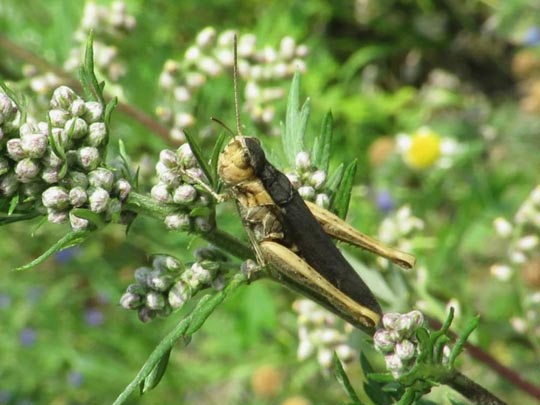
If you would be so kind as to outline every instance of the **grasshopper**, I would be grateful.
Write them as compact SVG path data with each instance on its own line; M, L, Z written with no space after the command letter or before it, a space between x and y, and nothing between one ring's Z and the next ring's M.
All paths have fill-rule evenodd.
M290 286L318 302L350 323L362 329L372 331L381 319L382 310L372 292L338 250L329 235L360 247L386 258L403 267L411 268L415 261L413 256L388 247L355 229L334 214L302 199L287 177L268 161L258 139L241 135L238 107L238 100L235 45L234 77L237 135L226 146L219 156L218 171L221 180L231 189L260 266L269 265L274 276Z

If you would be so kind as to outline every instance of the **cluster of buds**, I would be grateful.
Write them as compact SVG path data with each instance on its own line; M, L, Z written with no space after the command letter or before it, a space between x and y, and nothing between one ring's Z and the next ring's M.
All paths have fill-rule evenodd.
M298 358L302 361L317 351L317 359L322 368L326 370L330 369L332 365L334 352L345 365L349 364L357 358L357 353L347 342L349 336L353 330L352 326L344 322L312 301L307 299L299 299L293 303L293 308L298 315L298 323L299 327L298 332L299 337Z
M51 99L48 122L33 123L28 121L20 126L17 136L7 140L0 162L4 168L3 173L0 177L0 196L7 199L17 197L19 204L31 204L30 209L47 213L49 222L60 223L69 220L73 229L78 230L87 229L90 224L88 220L78 217L72 209L88 209L108 221L121 211L121 205L132 189L128 181L117 177L113 172L105 167L103 161L103 150L107 143L108 130L104 121L103 106L97 102L84 100L68 87L62 86L55 90Z
M323 208L328 208L330 201L329 197L325 190L327 175L325 171L316 169L312 164L310 156L308 152L303 151L298 153L295 159L295 171L286 173L287 176L300 195L305 200L313 202Z
M418 343L416 337L416 330L422 326L424 322L423 314L420 311L414 310L406 314L392 313L385 313L382 319L383 328L377 330L374 336L374 345L375 349L384 354L387 368L396 379L403 375L414 365L414 360L418 352Z
M136 21L134 16L127 13L125 1L118 0L111 3L109 7L103 5L99 5L92 1L86 2L85 6L79 27L75 34L76 46L71 50L68 58L64 64L64 68L69 71L73 71L77 69L83 56L86 42L89 35L92 32L94 36L93 50L94 54L94 61L96 69L110 81L115 82L119 80L126 72L126 68L124 64L120 59L117 44L121 42L129 33L133 31L136 25Z
M424 227L424 223L420 218L413 216L410 206L406 205L401 207L390 216L386 217L381 223L379 227L378 236L379 240L387 245L394 246L398 249L404 251L412 251L413 247L412 242L416 232L422 230ZM389 260L379 257L378 256L377 260L381 267L386 268L389 266Z
M8 139L18 134L20 115L19 111L15 103L0 89L0 152L4 150ZM3 168L3 166L0 162L0 173Z
M171 127L171 137L181 142L185 141L184 129L191 126L196 122L193 113L196 92L210 79L231 71L234 61L233 46L235 31L227 30L218 34L213 27L208 27L199 32L193 45L187 48L182 63L170 60L165 63L158 84L165 94L164 103L156 109L156 113L164 123ZM252 34L243 34L238 41L238 72L241 79L246 82L245 93L245 108L253 121L267 129L277 131L277 127L272 126L275 112L272 103L284 97L283 81L291 77L295 71L305 71L306 67L304 59L307 55L307 46L298 45L292 37L284 37L277 49L269 46L260 49L256 47L257 38Z
M146 323L158 316L167 317L172 311L180 308L197 293L203 289L212 288L220 291L224 286L222 266L227 259L222 253L213 247L196 249L195 256L196 260L190 267L186 267L178 260L170 256L162 255L157 256L153 259L152 267L139 267L135 272L136 283L129 285L120 300L120 304L123 308L137 311L140 320Z
M182 145L175 151L165 149L160 152L159 160L156 166L156 170L159 182L151 188L151 197L161 204L175 205L178 211L165 217L165 224L169 229L187 231L209 232L214 226L214 219L213 201L210 195L211 191L208 181L191 150L188 143Z
M504 262L492 265L490 269L491 274L498 279L505 282L517 275L522 278L527 288L523 289L525 295L522 301L524 312L524 317L513 317L511 322L515 330L521 333L531 331L535 336L540 337L540 294L537 290L540 286L540 257L537 252L540 239L540 186L536 186L517 210L512 222L502 217L494 219L494 226L497 234L507 242L506 258Z

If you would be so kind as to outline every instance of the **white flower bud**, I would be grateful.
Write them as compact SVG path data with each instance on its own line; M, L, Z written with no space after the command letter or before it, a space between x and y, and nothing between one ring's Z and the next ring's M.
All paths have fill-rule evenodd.
M175 189L173 196L173 202L177 204L187 205L193 202L197 197L197 190L192 186L187 184L183 184Z
M87 194L85 189L81 187L75 187L69 190L69 198L70 204L74 207L81 207L87 202L88 198Z
M404 368L404 366L402 360L395 354L390 354L385 356L385 358L386 368L391 372L393 376L397 378L401 375Z
M509 237L512 233L513 229L513 227L511 223L505 219L501 217L499 217L495 219L493 223L497 234L501 237L505 238Z
M12 138L14 139L9 139L6 144L7 152L10 158L16 161L20 161L26 157L26 153L24 151L22 147L22 140L18 138Z
M153 291L151 291L147 293L146 298L146 303L147 307L154 310L158 310L164 308L166 304L165 298L161 293Z
M142 304L142 300L141 296L130 292L125 292L122 296L120 300L120 304L123 308L128 309L135 309L140 308Z
M45 183L49 184L53 184L58 182L60 179L60 172L59 168L55 167L46 167L42 170L41 175L41 177Z
M241 57L248 57L252 56L255 52L256 40L256 36L252 34L245 34L239 37L238 44L238 55Z
M14 102L0 89L0 124L9 122L14 119L17 112L17 108Z
M166 217L164 222L167 228L171 230L189 231L191 227L189 216L186 214L171 214Z
M275 115L275 108L272 106L267 106L262 110L261 115L261 121L265 123L271 123Z
M317 190L323 186L326 180L326 173L322 170L318 170L314 172L313 172L310 177L309 179L309 183Z
M70 115L66 110L60 109L51 109L49 112L49 118L52 126L55 127L63 128L70 117Z
M180 183L180 176L167 167L160 161L156 165L156 171L158 175L160 182L164 183L171 187L177 187Z
M70 88L66 86L60 86L54 90L51 100L50 104L52 108L57 108L66 110L70 110L69 109L73 101L79 98L75 92Z
M191 267L192 276L192 280L196 280L197 285L198 284L209 284L211 281L213 277L211 272L203 267L201 263L195 262Z
M517 250L515 250L510 253L509 258L510 261L515 264L522 264L526 262L527 261L527 257L524 252Z
M286 60L291 59L295 56L296 44L296 43L295 39L289 36L286 36L281 40L279 49L280 57Z
M184 103L190 100L191 98L191 94L187 87L183 86L176 86L173 91L174 99L179 102Z
M98 168L88 173L88 180L90 185L96 187L100 187L104 189L109 192L112 190L114 179L114 174L110 170L103 168Z
M215 59L210 57L203 57L198 61L197 66L200 71L207 74L208 75L214 77L220 74L222 70L221 66L217 63Z
M330 204L330 200L327 194L323 193L320 193L316 195L315 200L316 205L317 205L323 208L328 208Z
M17 191L18 187L18 182L15 173L10 173L0 177L0 196L4 196L11 197Z
M67 179L66 178L68 185L72 188L77 187L81 187L85 190L87 188L89 184L87 175L81 172L75 171L74 170L69 172Z
M374 335L374 345L375 349L382 353L387 353L393 350L396 342L394 339L394 334L384 329L378 329Z
M209 26L210 27L206 27L198 33L196 37L195 42L199 47L204 48L211 46L214 41L216 37L216 31L214 28Z
M298 192L303 199L311 201L312 200L315 198L315 191L313 187L309 186L302 186L298 188Z
M41 158L45 153L47 149L48 144L48 140L46 135L42 134L30 134L21 138L21 146L24 152L28 157L35 158Z
M184 112L178 112L174 117L174 121L177 126L181 128L185 128L191 126L195 123L195 118L191 114Z
M320 342L327 346L337 344L335 343L340 343L343 339L343 337L337 330L333 329L325 329L321 331L320 336Z
M170 290L168 296L168 302L172 308L177 309L184 305L184 303L190 299L192 295L191 289L186 282L182 281L178 281Z
M202 54L200 48L194 45L185 50L184 58L185 62L190 63L194 63L198 61Z
M57 211L53 209L49 209L47 217L49 222L56 224L60 224L66 222L68 218L68 212L66 211Z
M104 188L97 187L89 194L88 199L90 207L90 210L96 213L101 213L106 211L110 200L110 196L108 192Z
M85 114L86 110L86 106L84 100L77 98L79 99L75 99L72 103L69 111L72 116L76 117L80 117Z
M185 177L187 182L191 182L195 180L201 181L203 182L207 182L206 176L205 175L201 168L197 167L191 167L185 170L186 175L182 177Z
M177 166L178 165L176 153L174 151L167 149L165 149L160 152L159 157L159 161L163 166L164 168L169 169ZM156 167L157 170L163 170L160 165L160 168Z
M88 229L90 222L86 219L81 218L77 216L70 212L69 214L69 218L70 224L72 229L76 231L79 230L84 230Z
M83 169L89 170L93 170L99 165L100 161L100 157L99 150L95 147L87 146L89 147L83 147L78 149L77 153L78 161L80 165Z
M231 48L233 44L234 40L234 37L236 33L234 30L224 30L219 36L217 41L219 46L223 48Z
M108 133L107 128L104 122L95 122L90 124L88 128L88 133L87 142L89 146L97 147L102 145L107 138Z
M525 334L526 333L528 329L528 325L526 320L522 318L517 317L513 317L509 320L512 327L513 327L515 331L521 334Z
M103 119L103 107L101 103L93 101L89 101L85 103L85 111L82 117L85 121L89 124L95 123Z
M516 243L516 247L521 250L524 251L528 251L534 248L538 245L539 239L537 235L526 235L518 240Z
M196 88L200 87L206 82L206 78L202 73L196 72L189 72L185 74L185 79L186 83L189 88Z
M53 186L44 191L42 195L42 201L43 205L47 208L54 209L60 211L64 210L69 207L69 196L67 190L61 187Z
M114 188L120 201L125 201L128 197L130 193L132 188L131 184L127 180L123 179L119 179L116 183Z
M15 168L15 172L17 176L18 181L22 183L27 183L32 181L36 179L39 174L40 168L39 164L34 160L29 158L25 158L17 163Z
M512 277L513 271L511 267L506 265L499 264L495 264L490 267L490 271L491 275L500 281L505 282L509 280Z
M399 320L400 316L402 315L398 313L394 313L388 312L390 313L385 313L383 316L382 321L384 328L389 329L394 329L397 327L396 325Z
M317 354L317 359L322 368L327 369L331 367L333 359L333 353L331 350L325 349L320 349Z
M71 146L71 142L69 138L68 133L62 128L52 128L51 133L53 139L55 144L59 145L61 147L68 148Z
M234 62L234 56L233 52L229 49L224 48L220 48L215 51L214 55L219 63L223 66L229 67L233 66ZM240 53L239 51L239 54L241 57Z
M172 197L169 191L169 189L167 185L163 183L159 183L155 185L154 185L151 190L151 197L160 203L172 203Z
M214 228L212 223L209 218L205 217L196 217L194 221L194 225L196 230L200 232L205 233L209 232Z
M410 341L406 339L404 339L396 344L395 349L395 353L401 360L405 361L409 360L414 357L414 356L416 352L416 348L414 344Z
M335 349L335 351L338 357L342 362L347 363L351 363L356 358L357 354L355 350L348 345L346 344L339 344Z
M78 139L82 138L88 134L88 124L83 119L78 117L74 117L69 119L64 126L64 130L68 135L72 139Z
M147 285L152 289L156 291L163 292L168 291L174 281L173 276L165 274L158 270L153 270L148 276L147 281Z
M298 171L303 171L308 169L311 167L311 163L310 156L308 152L303 151L298 153L295 159L295 164Z
M308 55L309 51L309 50L307 46L303 44L301 44L296 47L296 56L302 58L306 57Z
M309 357L314 351L315 349L314 345L308 340L300 340L297 351L297 358L302 361Z

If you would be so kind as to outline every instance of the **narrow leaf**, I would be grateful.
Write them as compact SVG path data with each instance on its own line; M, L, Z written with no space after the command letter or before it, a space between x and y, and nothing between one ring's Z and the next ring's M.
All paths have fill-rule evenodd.
M333 117L331 112L328 112L325 116L323 120L321 131L319 135L315 140L312 152L312 159L315 166L316 167L327 172L329 163L331 147L333 138Z
M100 215L94 212L89 209L77 208L71 210L71 213L76 216L80 218L88 220L93 225L98 228L103 228L106 224Z
M14 271L21 271L29 269L41 263L51 256L60 251L73 246L81 244L84 240L88 238L91 233L90 231L71 231L58 241L45 252L40 256L31 262L25 265L15 268Z
M470 320L467 324L465 330L458 338L454 346L451 351L449 358L449 365L454 368L454 364L457 357L463 350L464 345L472 332L478 327L480 316L476 316Z
M210 163L212 173L212 177L214 181L212 184L213 188L217 188L219 180L218 171L218 166L219 156L221 152L228 137L225 133L221 133L216 142L212 151Z
M361 404L360 400L351 384L349 379L345 371L339 358L334 351L334 372L336 377L338 381L342 386L352 402L355 404Z
M10 203L8 211L8 215L12 215L17 207L20 199L19 194L16 194L10 201Z
M157 386L161 380L166 370L169 363L170 356L172 349L172 347L162 355L157 364L152 370L148 376L141 382L140 389L140 393L143 394L151 390Z
M200 146L194 137L189 134L188 132L184 132L188 143L190 146L191 150L195 157L199 165L203 171L205 175L212 185L214 183L212 175L212 171L209 165L207 160L205 159Z
M25 214L16 214L4 216L5 215L0 215L0 226L6 225L12 223L23 221L27 220L32 219L40 215L39 213L27 213Z
M334 196L332 203L332 206L337 215L341 218L345 218L347 214L350 200L354 177L356 172L357 166L357 161L356 159L352 162L345 168L342 180L336 193Z
M343 175L344 171L344 165L345 164L341 163L340 164L333 172L328 178L327 182L326 183L326 189L328 193L329 193L331 197L336 193L342 180Z
M282 139L283 147L287 160L290 165L294 165L295 157L299 152L304 150L304 139L310 112L310 106L309 99L304 103L301 109L299 108L300 102L300 74L295 72L289 93L287 108L286 117Z

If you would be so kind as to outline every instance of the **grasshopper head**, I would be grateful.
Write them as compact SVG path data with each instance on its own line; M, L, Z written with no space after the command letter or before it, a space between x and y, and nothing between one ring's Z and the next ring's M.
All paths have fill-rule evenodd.
M218 166L219 175L224 182L229 185L235 185L241 182L254 179L260 171L266 162L266 158L258 140L252 137L236 136L228 143L219 157Z

